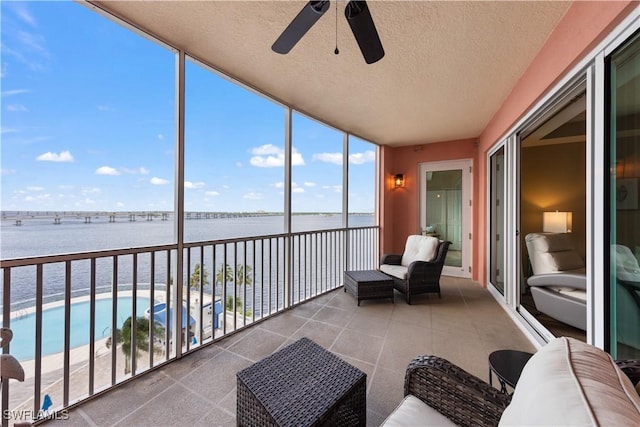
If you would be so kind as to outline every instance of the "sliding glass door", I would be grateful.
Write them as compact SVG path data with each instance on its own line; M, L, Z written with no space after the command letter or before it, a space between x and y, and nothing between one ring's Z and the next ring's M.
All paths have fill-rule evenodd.
M552 103L549 108L528 124L518 133L519 167L519 190L518 249L521 254L519 298L518 311L538 333L548 339L554 336L570 336L586 342L587 304L586 282L586 217L587 193L586 162L586 82L582 79L571 86ZM544 286L532 287L528 283L532 276L539 276L552 271L570 273L581 276L583 280L561 293L556 292L555 278L547 278ZM561 224L551 224L551 217L561 217L566 220Z
M610 243L609 293L610 351L613 356L620 359L631 358L640 358L640 269L638 261L640 257L640 214L639 191L640 165L640 36L636 36L612 54L608 59L610 104L609 119L610 195L609 199Z

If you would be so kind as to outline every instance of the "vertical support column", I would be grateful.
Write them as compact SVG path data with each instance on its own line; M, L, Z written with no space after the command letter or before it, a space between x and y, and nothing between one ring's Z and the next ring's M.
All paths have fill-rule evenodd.
M291 305L291 298L292 274L293 254L291 249L292 241L291 233L293 228L291 227L292 205L291 201L292 191L292 108L286 108L285 113L285 153L284 178L285 182L284 218L285 224L284 224L286 236L285 241L285 257L284 298L283 303L285 308Z
M343 166L342 175L343 173L342 182L342 227L347 230L344 233L344 252L345 250L344 259L344 269L348 270L350 266L350 234L348 229L349 225L349 217L348 219L349 209L348 197L349 189L349 133L343 133Z
M10 327L11 297L11 268L4 268L4 275L3 280L4 284L3 289L3 303L2 324L6 327ZM2 403L2 409L5 410L9 409L9 378L1 378L2 386L2 393L1 397ZM2 427L7 427L9 423L9 417L2 416L1 421ZM9 354L11 344L10 343L2 348L2 354Z
M183 306L182 302L184 241L184 150L185 96L185 51L179 50L176 59L176 127L175 150L176 154L175 163L175 210L174 236L177 246L175 277L175 286L173 290L175 305L175 315L172 320L172 340L175 346L176 358L180 358L182 354L183 340L182 327L181 323ZM171 307L167 307L168 313Z

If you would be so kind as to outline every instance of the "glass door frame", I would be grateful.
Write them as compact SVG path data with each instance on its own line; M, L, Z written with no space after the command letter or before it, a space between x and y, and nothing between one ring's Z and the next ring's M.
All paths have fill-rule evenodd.
M472 173L473 163L473 159L458 159L460 160L441 161L420 163L419 166L419 212L420 230L425 230L427 225L426 220L426 177L428 172L432 172L452 170L462 170L462 191L461 244L462 262L460 267L444 266L442 274L448 276L467 278L471 278L472 245L473 229L472 219L473 217L472 207L473 191L473 178Z

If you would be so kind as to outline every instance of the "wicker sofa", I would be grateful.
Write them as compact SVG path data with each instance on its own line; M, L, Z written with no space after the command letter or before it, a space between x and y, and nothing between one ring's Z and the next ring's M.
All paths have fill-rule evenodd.
M614 362L608 354L595 347L571 338L561 337L552 341L536 353L525 366L513 395L502 393L485 382L444 359L434 356L424 356L414 359L407 369L405 379L405 398L383 423L384 427L436 425L487 426L503 425L507 426L562 425L640 425L640 397L634 385L640 383L640 361L626 361Z

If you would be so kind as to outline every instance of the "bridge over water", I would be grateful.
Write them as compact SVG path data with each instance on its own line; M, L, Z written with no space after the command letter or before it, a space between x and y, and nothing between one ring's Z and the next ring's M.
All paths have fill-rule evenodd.
M52 224L57 225L68 221L90 223L94 222L151 221L156 220L165 221L175 217L174 211L122 211L118 212L96 211L2 211L1 217L3 221L10 221L18 227L29 221L38 221L49 220ZM205 211L199 212L196 211L192 212L185 212L185 220L256 217L284 215L282 213L274 212L209 212Z

